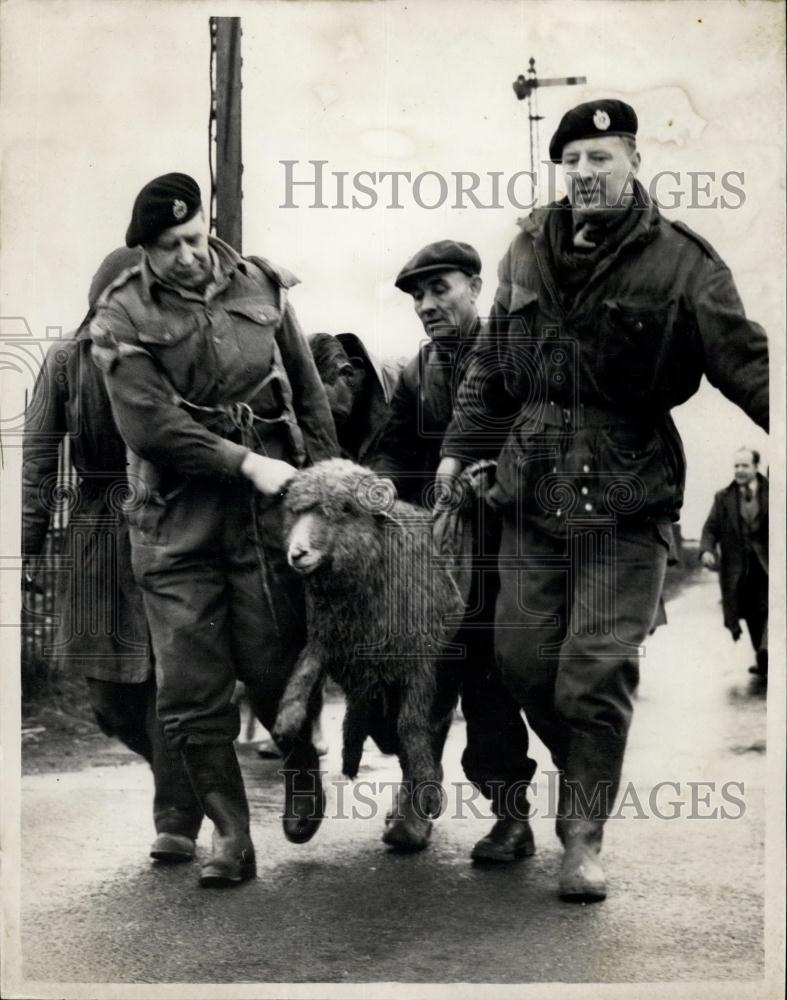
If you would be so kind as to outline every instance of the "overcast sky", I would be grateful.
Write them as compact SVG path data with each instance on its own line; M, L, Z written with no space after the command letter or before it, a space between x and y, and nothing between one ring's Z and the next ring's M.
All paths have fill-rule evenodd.
M542 153L562 113L574 103L595 97L618 96L633 104L639 115L643 181L669 169L681 177L662 179L657 195L668 206L683 191L683 205L667 211L707 237L731 267L748 312L766 326L781 366L784 329L784 91L783 7L774 3L454 2L249 2L234 5L96 0L90 3L9 0L2 8L3 203L1 264L2 317L25 317L34 335L44 337L46 326L73 328L84 312L89 281L103 255L122 242L135 193L148 179L173 169L191 173L208 190L209 15L241 14L243 27L244 249L291 268L304 282L292 295L305 332L354 330L378 354L412 354L422 335L408 298L392 287L396 271L424 243L448 237L474 243L483 258L483 312L494 292L496 264L514 235L519 209L506 197L506 181L529 164L526 106L515 99L511 83L535 55L540 76L585 75L587 85L539 92ZM676 413L690 463L683 531L696 537L715 490L731 479L731 452L738 443L768 444L765 437L714 390L707 387ZM352 201L352 177L362 171L437 172L449 180L449 197L435 210L418 206L411 184L400 185L400 209L390 208L390 181L374 185L379 202L372 208L309 208L314 196L305 188L295 189L296 208L282 208L287 196L283 160L295 160L295 179L313 176L308 160L325 160L324 202L337 202L335 172L346 172L344 202ZM463 170L480 175L479 199L491 202L491 172L501 176L500 208L456 207L452 175ZM726 196L731 207L685 207L692 183L687 171L714 171L701 203ZM433 176L419 190L423 203L439 201L440 189ZM744 195L724 191L722 175ZM529 189L520 183L514 193L523 201Z

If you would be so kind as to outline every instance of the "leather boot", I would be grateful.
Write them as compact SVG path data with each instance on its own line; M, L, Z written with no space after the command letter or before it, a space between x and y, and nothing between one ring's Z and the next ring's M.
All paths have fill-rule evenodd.
M424 849L428 846L433 823L427 818L421 815L414 809L410 782L401 782L396 806L386 816L382 841L396 851L403 853L413 853Z
M559 894L561 899L574 902L593 902L605 899L607 892L605 875L599 859L603 832L602 823L584 820L569 819L565 821L564 832L565 853L563 858L559 882Z
M153 811L157 836L150 849L150 856L159 863L168 864L187 862L193 860L195 853L196 841L203 817L203 810L185 767L181 752L166 745L162 731L153 741L152 768L154 777L155 791Z
M564 900L578 902L600 901L606 897L606 881L600 858L604 824L612 809L619 786L626 738L588 730L572 730L564 773L561 780L556 831L566 847L559 882L559 896Z
M493 802L493 808L498 819L488 834L476 843L471 853L471 857L475 862L508 863L531 856L535 853L534 837L529 823L529 805L525 791L521 789L512 803L507 803L504 790L499 797L497 803Z
M300 844L309 841L315 835L323 820L325 811L325 797L319 767L319 757L310 737L298 741L289 748L285 748L285 758L282 771L285 787L285 805L282 821L284 836L292 842Z
M195 790L203 806L205 813L214 823L212 854L202 865L200 884L205 887L222 887L236 885L247 879L256 877L256 864L254 850L249 831L249 810L238 760L232 743L214 746L187 744L182 751L185 764Z

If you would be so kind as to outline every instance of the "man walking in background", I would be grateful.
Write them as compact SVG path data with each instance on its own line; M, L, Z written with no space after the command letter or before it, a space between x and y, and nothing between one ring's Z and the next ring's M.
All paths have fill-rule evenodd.
M706 568L719 571L725 627L730 631L735 642L741 637L740 619L745 621L757 660L748 670L760 678L767 678L768 668L768 492L768 479L759 472L760 456L758 451L744 446L734 454L734 479L727 487L716 493L712 507L703 528L700 547L700 559Z

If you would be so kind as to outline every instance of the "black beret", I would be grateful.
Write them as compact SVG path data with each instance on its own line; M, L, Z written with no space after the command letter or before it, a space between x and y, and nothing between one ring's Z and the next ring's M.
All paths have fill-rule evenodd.
M201 193L197 182L189 176L181 173L170 173L154 179L144 186L135 199L131 220L126 235L126 246L130 247L152 242L165 230L190 220L201 207Z
M550 142L549 152L552 163L560 163L564 146L568 143L576 140L607 135L636 137L638 122L634 109L622 101L611 99L602 99L581 104L567 112L561 120Z
M478 275L481 271L481 260L476 250L468 244L449 240L443 240L428 245L415 254L402 269L396 278L395 286L406 293L410 291L413 281L429 274L449 270L459 270L469 275Z

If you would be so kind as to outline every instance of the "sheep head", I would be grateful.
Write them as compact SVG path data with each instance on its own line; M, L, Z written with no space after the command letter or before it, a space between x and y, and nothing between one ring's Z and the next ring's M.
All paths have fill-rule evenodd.
M298 473L288 485L285 500L286 521L285 528L288 562L295 571L305 576L330 568L335 571L357 567L359 556L371 559L380 545L379 526L389 515L396 501L396 490L391 480L377 475L372 471L343 459L328 459Z

